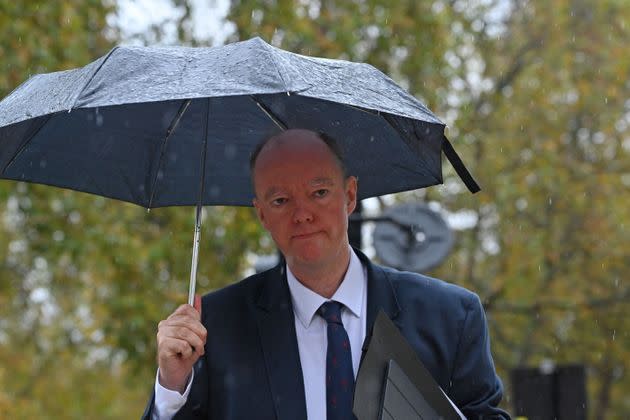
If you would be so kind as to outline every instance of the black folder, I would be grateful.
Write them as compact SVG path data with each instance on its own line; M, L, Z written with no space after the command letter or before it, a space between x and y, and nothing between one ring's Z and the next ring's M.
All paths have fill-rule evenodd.
M428 420L440 419L449 420L462 420L460 415L432 377L413 349L398 329L382 310L380 311L375 321L372 333L364 353L356 381L353 410L358 420L413 420L417 419Z

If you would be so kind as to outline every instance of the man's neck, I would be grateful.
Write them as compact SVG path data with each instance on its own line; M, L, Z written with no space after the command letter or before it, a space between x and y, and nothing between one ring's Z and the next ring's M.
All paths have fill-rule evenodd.
M331 298L337 290L343 280L349 266L350 260L350 248L348 246L340 250L340 254L333 262L326 264L320 264L314 265L304 264L286 261L291 271L298 281L306 287L316 293L326 298Z

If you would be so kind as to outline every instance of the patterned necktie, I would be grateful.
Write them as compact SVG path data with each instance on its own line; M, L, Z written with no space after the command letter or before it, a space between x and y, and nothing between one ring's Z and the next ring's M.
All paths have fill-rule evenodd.
M354 378L349 338L341 320L341 313L342 303L330 301L323 304L318 311L319 315L327 321L327 332L328 342L326 360L326 396L327 420L346 420L357 419L352 413L352 406L354 387Z

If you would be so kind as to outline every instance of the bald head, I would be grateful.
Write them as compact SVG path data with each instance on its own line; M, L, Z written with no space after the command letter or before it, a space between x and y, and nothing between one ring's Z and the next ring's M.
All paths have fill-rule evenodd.
M257 145L250 159L250 169L252 181L255 188L255 178L259 160L266 160L271 155L279 152L292 150L296 152L302 152L307 154L310 152L321 151L323 146L327 151L338 167L344 180L347 176L346 169L341 151L335 139L329 136L324 133L320 133L305 129L290 129L266 138Z

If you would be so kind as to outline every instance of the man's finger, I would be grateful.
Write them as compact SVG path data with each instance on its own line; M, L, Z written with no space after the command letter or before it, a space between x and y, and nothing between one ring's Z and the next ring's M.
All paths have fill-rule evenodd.
M200 316L199 310L197 310L188 304L184 304L179 306L176 310L167 317L167 319L171 319L183 317L190 317L199 320Z
M182 317L178 318L174 318L161 321L158 325L158 332L162 331L166 332L167 329L174 329L181 328L188 329L192 331L205 341L206 340L207 332L206 328L197 320L186 317Z
M191 357L193 353L193 350L188 341L174 338L173 338L163 343L162 347L162 351L160 351L160 354L165 355L176 355L182 357L183 359L187 359Z
M158 332L158 346L161 341L167 341L173 339L183 340L189 343L193 349L197 348L202 349L204 345L205 341L205 337L201 337L193 330L186 328L177 328L165 327Z

